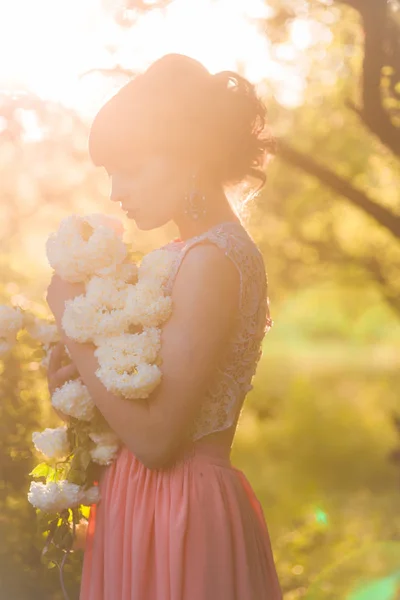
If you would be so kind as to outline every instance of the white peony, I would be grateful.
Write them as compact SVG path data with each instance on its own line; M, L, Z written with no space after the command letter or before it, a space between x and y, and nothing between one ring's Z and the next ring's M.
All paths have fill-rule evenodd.
M62 318L61 325L67 335L74 340L83 343L90 342L99 326L99 316L96 312L93 305L87 300L86 296L82 294L70 299L65 302L65 309Z
M143 332L134 334L125 333L119 336L111 337L106 339L99 345L95 351L95 355L99 362L100 367L112 368L121 372L128 370L134 365L146 362L149 363L155 362L161 347L161 331L156 328L146 328Z
M120 281L131 284L136 283L138 275L138 269L137 265L131 262L125 262L117 266L116 270L112 277L115 281Z
M3 342L11 343L20 329L22 329L24 325L24 318L23 314L19 308L16 308L5 305L0 305L0 338L2 338Z
M26 315L24 325L31 337L38 341L42 344L47 346L52 343L58 342L60 338L59 337L57 326L55 323L43 320L36 317L32 315Z
M62 319L62 326L67 335L76 341L81 343L92 342L96 343L96 340L106 338L111 335L117 335L124 332L129 325L130 318L125 309L114 309L109 306L103 305L94 305L85 295L80 295L71 300L67 300L65 304L65 309Z
M76 507L82 503L83 494L81 487L75 484L65 481L43 483L35 482L31 482L28 498L29 502L35 507L46 512L60 512L68 508Z
M90 421L94 415L95 404L92 399L86 386L78 379L76 380L72 380L65 383L54 391L51 400L52 405L66 415L85 421Z
M172 252L162 249L157 249L144 256L141 262L138 273L139 281L150 280L160 286L166 282L172 271L176 259L176 255Z
M51 344L45 344L43 345L44 355L41 361L40 365L46 369L50 368L49 367L50 359L51 354L52 346Z
M128 287L126 302L126 311L130 318L132 325L140 324L144 327L156 327L163 323L170 317L172 310L172 300L170 296L164 296L160 286L149 281L139 281L136 285Z
M99 502L100 498L100 491L98 486L92 486L91 488L84 490L81 491L81 503L88 506L95 503Z
M98 445L89 452L93 461L103 466L107 466L111 464L114 460L119 449L119 446L115 445L110 446L104 445Z
M48 428L41 432L33 432L32 436L32 440L37 450L50 459L61 459L68 455L70 451L70 447L68 442L67 431L67 427L59 427L54 429Z
M50 264L61 278L70 282L82 282L94 274L107 276L116 272L117 266L123 262L127 255L127 249L122 240L123 228L121 223L115 218L102 215L88 215L83 217L76 215L70 215L62 220L57 232L51 234L46 243L47 258Z
M93 461L104 466L111 464L115 458L121 444L119 438L112 430L98 433L94 432L90 433L89 436L96 445L90 452Z
M96 374L107 389L113 393L120 394L129 399L142 399L147 398L152 391L157 387L161 380L161 371L157 365L151 365L143 363L134 367L131 372L123 372L121 373L114 369L105 367L101 367L97 369Z
M112 309L116 308L121 309L125 308L127 284L122 280L111 278L102 278L98 276L93 276L88 282L86 286L86 298L93 306L103 306Z

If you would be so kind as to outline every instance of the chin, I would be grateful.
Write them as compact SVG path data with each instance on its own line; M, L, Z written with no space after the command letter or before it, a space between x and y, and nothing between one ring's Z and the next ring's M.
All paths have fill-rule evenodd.
M131 217L138 229L142 231L149 231L156 228L157 226L158 225L153 222L142 219L138 219Z
M149 231L155 228L155 226L151 224L135 221L137 228L142 231Z
M148 231L159 228L163 226L168 223L170 219L158 220L152 219L138 218L140 217L135 218L131 217L134 222L139 230L144 231Z

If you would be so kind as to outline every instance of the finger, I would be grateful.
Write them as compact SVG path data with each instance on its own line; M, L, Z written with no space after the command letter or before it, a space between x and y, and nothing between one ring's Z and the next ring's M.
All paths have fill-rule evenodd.
M67 381L72 378L78 375L79 375L78 369L77 369L75 364L73 363L72 363L60 368L56 373L56 377L61 381Z
M57 342L53 348L50 351L49 368L48 366L49 371L54 372L58 370L61 366L62 358L64 350L63 349L64 344L61 342Z
M65 383L79 375L75 365L71 364L57 370L48 380L49 384L49 389L54 390L59 387L61 387Z

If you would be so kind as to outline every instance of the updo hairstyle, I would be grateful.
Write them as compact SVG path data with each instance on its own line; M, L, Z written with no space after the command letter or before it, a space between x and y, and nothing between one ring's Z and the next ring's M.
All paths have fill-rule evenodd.
M189 157L199 161L207 177L223 185L237 183L250 176L261 180L261 187L265 181L264 165L269 155L273 153L274 142L266 132L266 108L256 95L254 86L235 72L225 71L212 75L197 61L184 55L169 54L154 62L147 70L130 81L105 103L94 119L89 136L89 152L95 165L104 167L109 170L134 167L135 163L145 160L146 156L156 153L174 154L179 158Z

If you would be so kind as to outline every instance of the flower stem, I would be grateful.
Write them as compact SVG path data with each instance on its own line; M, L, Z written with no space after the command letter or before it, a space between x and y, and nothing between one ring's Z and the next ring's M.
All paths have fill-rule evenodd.
M64 568L66 561L68 557L74 541L76 532L75 513L74 513L72 521L73 529L73 534L72 541L69 548L67 550L64 555L60 565L59 566L60 582L64 599L65 600L70 600L70 599L66 590L64 580Z

